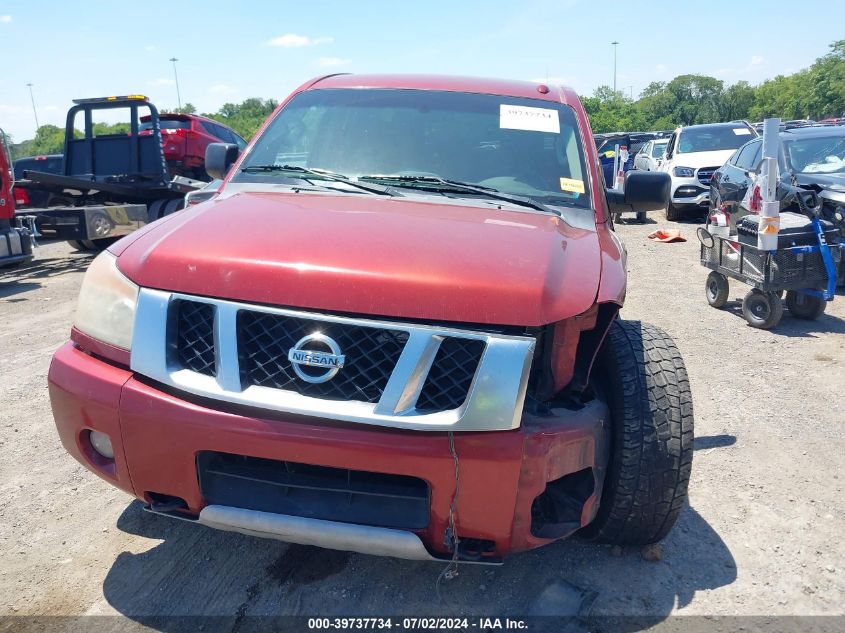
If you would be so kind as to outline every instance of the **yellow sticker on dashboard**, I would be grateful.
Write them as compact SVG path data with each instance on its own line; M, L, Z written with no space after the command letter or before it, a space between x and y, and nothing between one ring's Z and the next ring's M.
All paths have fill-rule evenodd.
M560 187L562 191L565 191L583 194L585 191L585 187L583 181L579 180L561 177L560 180Z

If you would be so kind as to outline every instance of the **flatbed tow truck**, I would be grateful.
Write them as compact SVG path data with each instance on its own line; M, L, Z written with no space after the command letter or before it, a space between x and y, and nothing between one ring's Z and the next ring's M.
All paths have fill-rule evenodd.
M47 191L68 204L49 208L20 210L19 214L33 217L36 235L66 240L77 250L101 250L121 237L183 207L185 194L202 187L205 183L180 176L171 179L163 152L158 109L142 94L99 98L77 99L68 112L66 122L63 169L59 175L27 169L14 186L29 190ZM103 110L121 109L129 109L129 133L95 134L93 112ZM151 132L139 133L139 112L142 108L148 111L152 122ZM78 136L76 122L81 115L84 122L84 135Z

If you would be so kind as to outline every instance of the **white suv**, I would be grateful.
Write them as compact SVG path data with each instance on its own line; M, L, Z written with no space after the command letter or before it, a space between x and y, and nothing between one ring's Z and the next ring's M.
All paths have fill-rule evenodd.
M720 167L732 156L736 149L757 136L756 131L744 121L737 122L695 125L677 128L669 139L664 160L659 170L669 173L671 180L671 195L666 214L668 220L679 220L686 209L706 209L709 204L710 179L714 171Z

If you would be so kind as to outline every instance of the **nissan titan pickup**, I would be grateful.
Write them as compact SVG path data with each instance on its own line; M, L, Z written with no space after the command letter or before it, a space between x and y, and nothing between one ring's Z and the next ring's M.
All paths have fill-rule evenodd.
M671 338L657 327L619 318L626 291L626 252L611 223L614 214L663 208L669 197L669 174L629 170L623 191L606 189L586 113L572 89L526 82L415 75L335 75L308 81L281 104L242 152L236 144L211 144L206 153L206 171L223 182L216 196L129 234L96 257L85 274L70 340L55 353L49 374L50 397L59 436L66 450L91 471L142 502L147 510L215 528L316 546L410 559L489 562L577 534L592 541L630 545L657 542L670 531L686 499L693 452L693 406L684 362Z

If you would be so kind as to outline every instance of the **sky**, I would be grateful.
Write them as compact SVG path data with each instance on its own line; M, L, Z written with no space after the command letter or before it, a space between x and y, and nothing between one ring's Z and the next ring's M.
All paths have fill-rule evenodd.
M410 2L365 0L312 2L275 0L180 2L134 1L0 0L0 126L18 141L33 137L36 129L28 82L32 87L39 122L62 125L73 98L143 93L162 110L178 105L172 57L176 57L181 103L190 102L202 112L216 111L223 103L257 97L281 99L309 78L335 72L397 72L469 75L566 83L585 96L601 85L613 85L613 41L617 41L617 88L635 96L652 81L666 81L679 74L700 73L718 77L729 84L743 79L755 84L773 76L796 72L827 52L830 43L845 36L841 19L816 19L831 14L830 0L802 0L800 16L813 16L810 30L796 30L793 7L782 0L710 0L704 3L673 0L531 0L465 0Z

